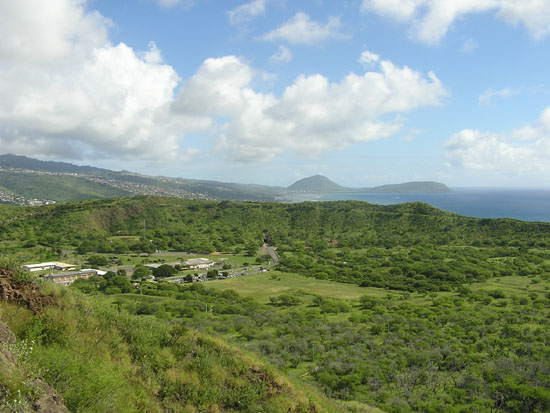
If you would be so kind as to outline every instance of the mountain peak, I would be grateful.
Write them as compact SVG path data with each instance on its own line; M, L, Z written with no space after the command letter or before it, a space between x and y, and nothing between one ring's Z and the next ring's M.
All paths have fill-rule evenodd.
M286 189L293 192L311 192L313 193L342 192L345 188L339 185L328 178L322 175L315 175L297 181Z

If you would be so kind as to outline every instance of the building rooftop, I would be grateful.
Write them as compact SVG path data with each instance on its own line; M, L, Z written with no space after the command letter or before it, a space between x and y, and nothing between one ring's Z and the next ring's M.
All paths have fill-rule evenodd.
M205 258L193 258L195 259L190 259L185 261L184 263L188 265L200 264L204 264L213 262L212 260Z
M83 270L65 273L53 274L44 275L41 277L46 278L53 278L70 276L77 275L89 274L93 273L94 274L98 274L99 271L94 269L85 269Z
M24 268L32 268L49 267L70 268L74 267L74 264L69 264L61 262L43 262L45 263L31 264L23 265Z

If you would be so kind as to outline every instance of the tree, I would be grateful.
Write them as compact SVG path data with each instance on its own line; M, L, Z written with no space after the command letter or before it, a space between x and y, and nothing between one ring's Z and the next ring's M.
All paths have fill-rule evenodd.
M276 297L269 297L270 302L275 305L284 306L296 306L302 303L302 301L297 297L293 295L289 294L281 294L280 296Z
M169 277L173 275L177 272L175 268L169 265L165 264L164 264L153 270L153 275L156 277L160 278L164 278Z
M106 257L97 255L94 255L89 257L87 263L91 266L104 266L108 265L108 261Z
M151 271L146 267L142 265L137 265L132 275L132 279L136 279L145 278L151 275Z

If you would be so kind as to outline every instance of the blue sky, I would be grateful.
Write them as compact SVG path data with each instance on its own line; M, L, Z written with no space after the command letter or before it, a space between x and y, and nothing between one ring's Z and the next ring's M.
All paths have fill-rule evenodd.
M254 0L250 1L210 0L49 0L24 0L0 3L0 152L134 171L147 174L288 186L298 178L320 173L346 186L370 186L416 180L435 180L454 186L549 187L550 163L550 0L373 0L327 1Z

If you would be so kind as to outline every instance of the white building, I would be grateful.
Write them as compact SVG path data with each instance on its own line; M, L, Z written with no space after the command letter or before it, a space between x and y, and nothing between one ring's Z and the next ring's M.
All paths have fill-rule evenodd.
M107 272L103 271L92 269L84 269L74 272L67 273L53 274L43 275L42 277L55 283L67 286L71 284L78 279L82 278L87 279L95 275L105 275Z
M191 269L206 269L212 267L215 263L214 261L204 258L195 258L197 259L192 259L186 260L182 265L186 266Z
M24 265L23 264L22 268L28 271L32 272L39 271L54 270L67 271L71 271L75 270L75 265L59 262L46 262L44 263Z

